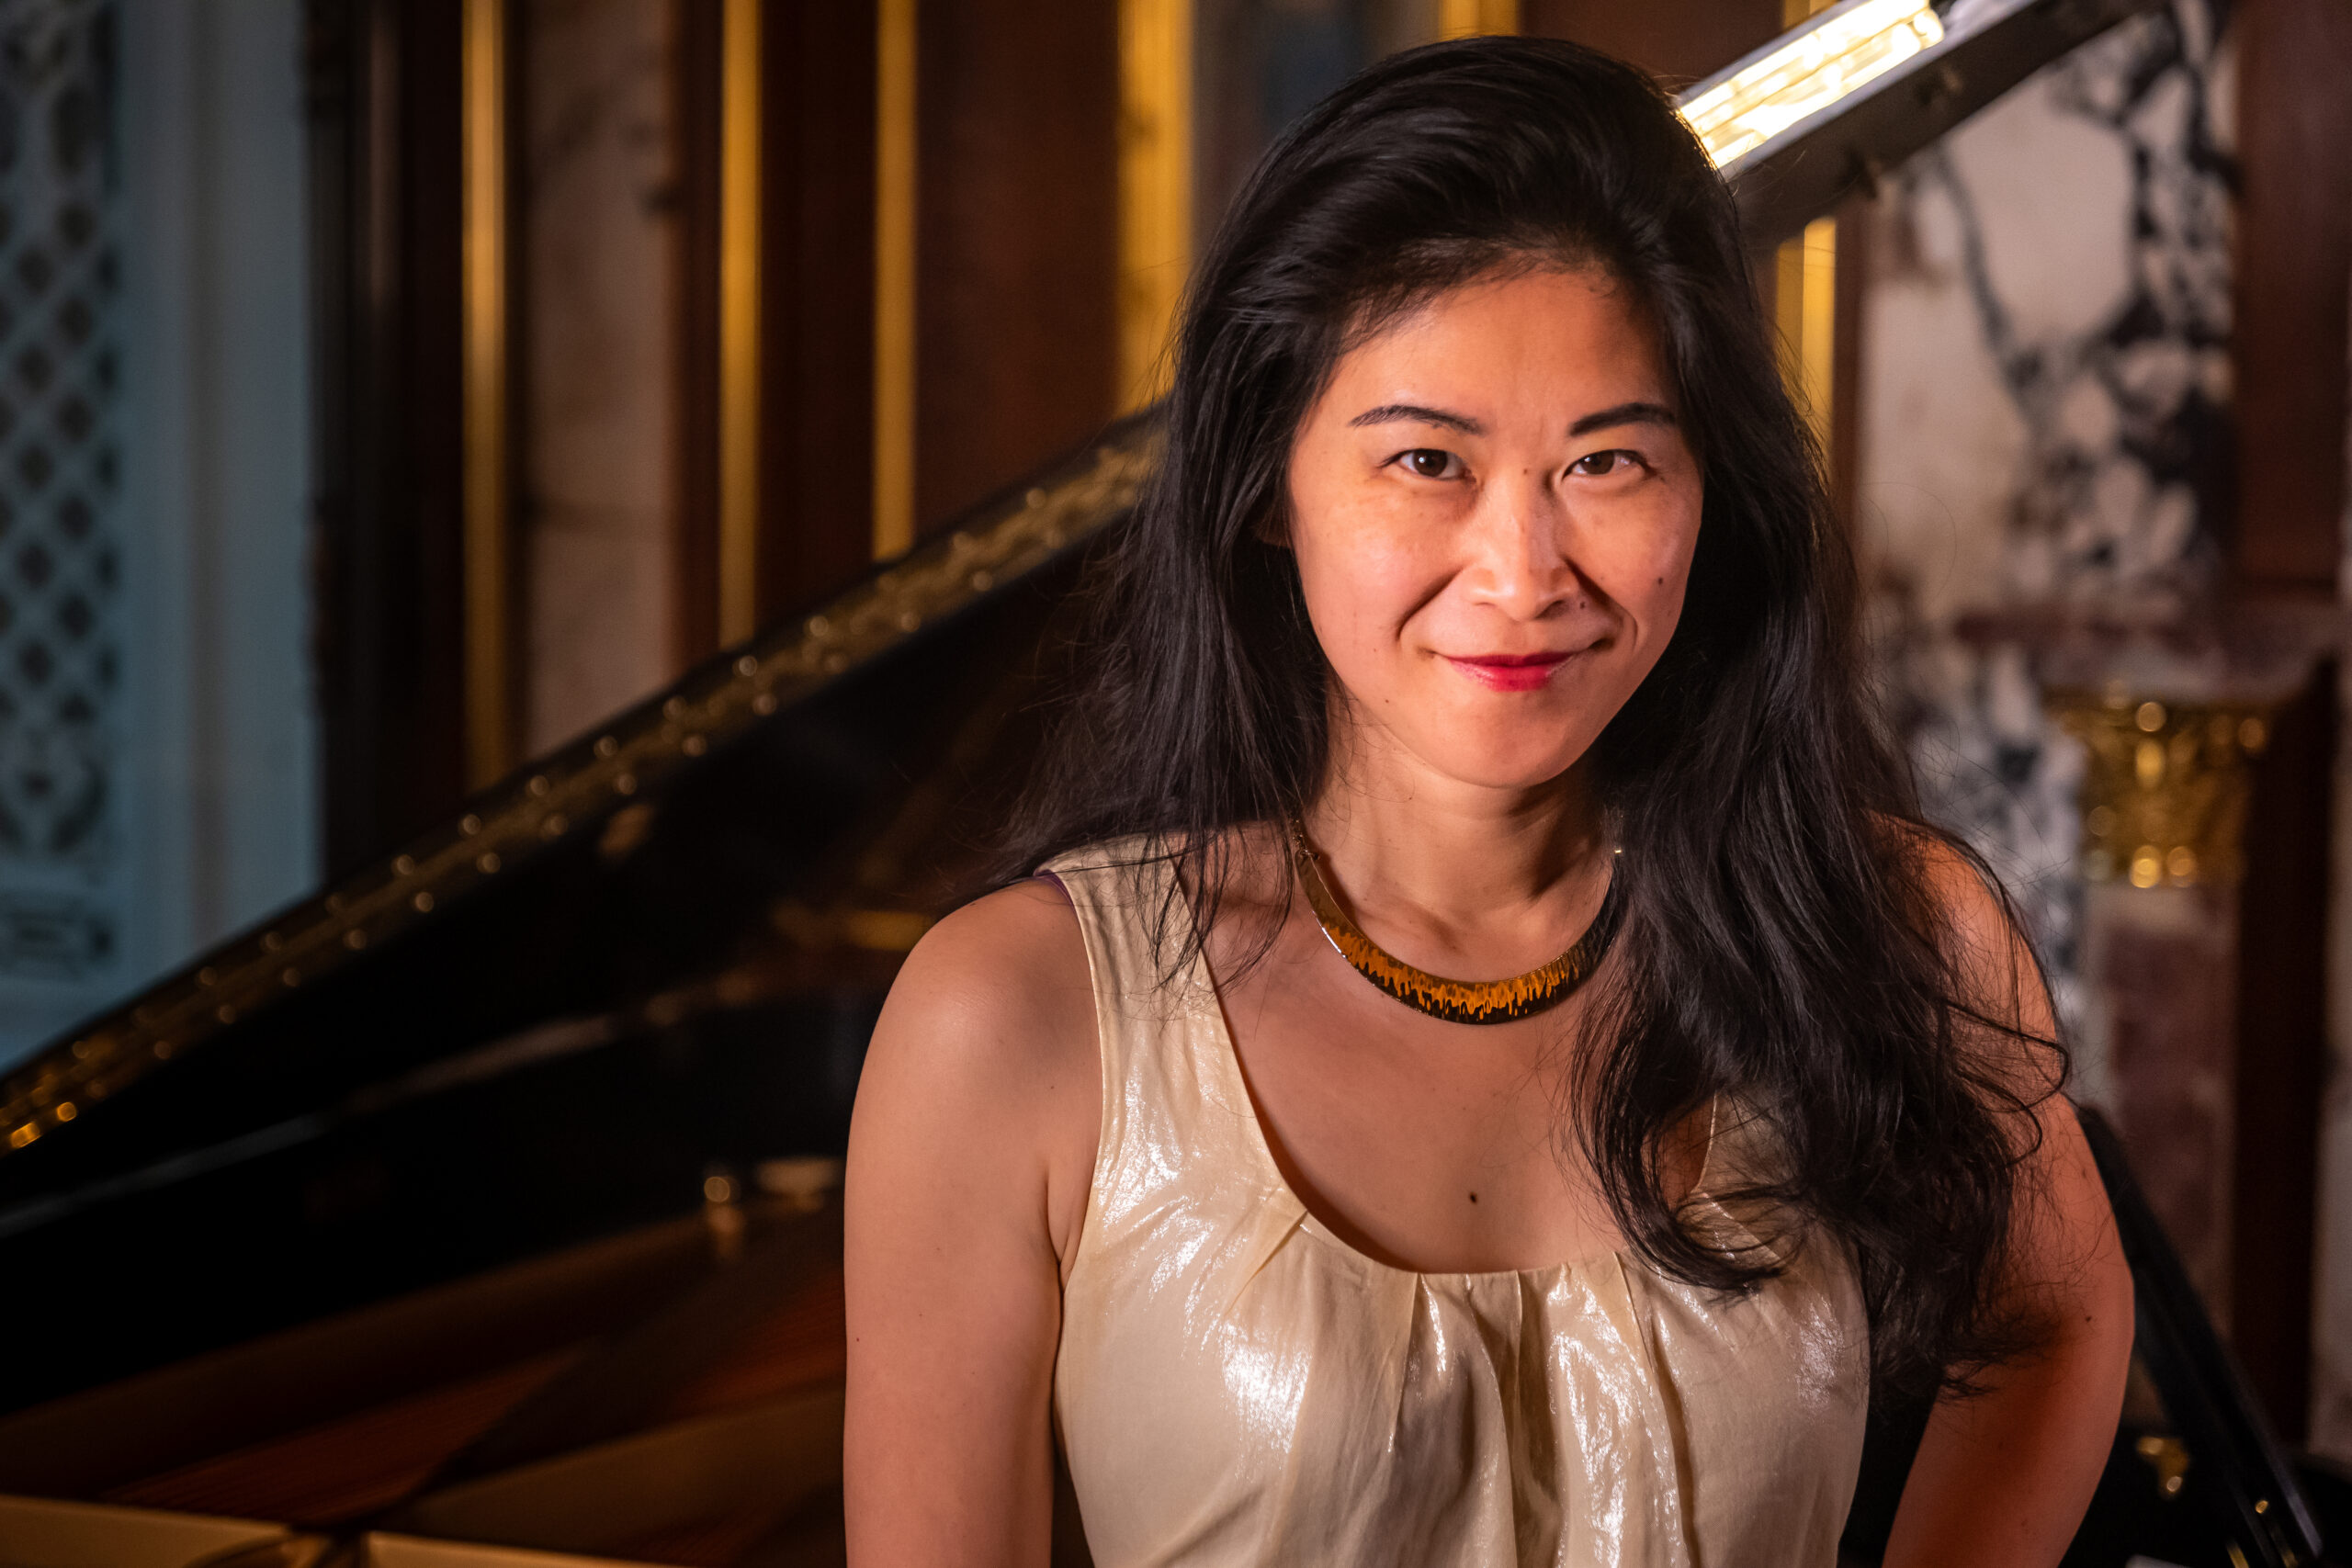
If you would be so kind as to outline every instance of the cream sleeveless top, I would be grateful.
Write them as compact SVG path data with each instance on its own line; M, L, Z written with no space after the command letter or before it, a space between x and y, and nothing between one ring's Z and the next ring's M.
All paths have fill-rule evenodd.
M1844 1255L1825 1244L1779 1249L1787 1270L1747 1295L1727 1297L1672 1281L1622 1253L1515 1273L1418 1273L1373 1261L1309 1214L1279 1173L1250 1099L1210 976L1198 960L1168 987L1148 933L1171 873L1161 863L1123 867L1136 847L1112 843L1047 865L1069 894L1083 931L1095 995L1103 1088L1100 1145L1087 1211L1065 1290L1052 1405L1090 1550L1099 1568L1155 1564L1567 1565L1661 1564L1679 1568L1830 1567L1859 1468L1867 1389L1867 1327ZM1756 1240L1725 1209L1704 1200L1731 1238ZM1701 1181L1721 1175L1719 1130Z

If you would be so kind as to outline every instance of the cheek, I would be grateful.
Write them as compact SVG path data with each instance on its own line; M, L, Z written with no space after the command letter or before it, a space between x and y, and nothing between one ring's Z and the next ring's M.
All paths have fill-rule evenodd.
M1434 567L1414 545L1419 535L1377 502L1362 497L1324 499L1309 510L1310 496L1295 497L1291 540L1310 618L1334 663L1343 671L1395 643L1396 632L1428 596Z
M1697 537L1697 506L1667 508L1642 522L1644 525L1614 531L1592 569L1598 586L1632 612L1645 629L1668 635L1684 596Z

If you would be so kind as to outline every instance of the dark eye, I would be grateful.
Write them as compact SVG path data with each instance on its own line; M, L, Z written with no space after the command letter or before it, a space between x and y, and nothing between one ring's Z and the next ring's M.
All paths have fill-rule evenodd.
M1603 477L1639 461L1637 455L1625 449L1610 449L1590 454L1577 460L1570 466L1570 473L1587 477Z
M1403 455L1403 461L1408 470L1420 477L1435 479L1447 477L1453 461L1453 455L1442 449L1412 449Z

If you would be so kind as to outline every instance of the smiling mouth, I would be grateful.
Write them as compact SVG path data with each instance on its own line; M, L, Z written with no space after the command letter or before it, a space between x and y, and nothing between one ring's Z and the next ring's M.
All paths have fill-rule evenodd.
M1545 684L1556 670L1573 656L1566 652L1544 652L1521 655L1499 654L1467 656L1444 656L1448 663L1476 682L1494 690L1510 692L1533 690Z

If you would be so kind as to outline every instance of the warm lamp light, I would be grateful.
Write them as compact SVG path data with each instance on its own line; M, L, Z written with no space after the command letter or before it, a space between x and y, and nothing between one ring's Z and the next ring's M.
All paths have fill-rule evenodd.
M1714 83L1703 85L1679 107L1719 169L1943 39L1945 29L1927 0L1846 0Z

